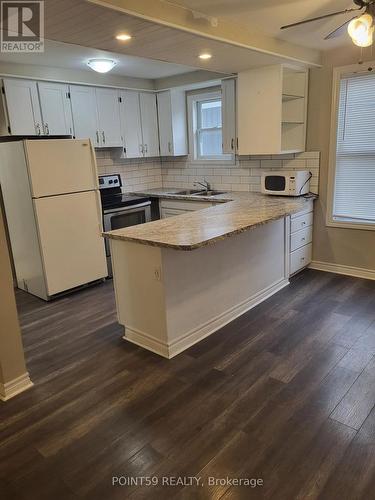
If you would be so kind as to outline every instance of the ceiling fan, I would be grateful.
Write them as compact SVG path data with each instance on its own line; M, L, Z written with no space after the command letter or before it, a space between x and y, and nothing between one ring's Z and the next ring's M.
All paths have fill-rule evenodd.
M361 11L361 13L356 15L338 27L327 35L324 39L330 39L342 35L346 28L354 44L364 48L370 46L373 42L375 11L375 0L352 0L357 7L350 8L324 15L283 26L279 29L283 30L315 21L324 19L338 15Z

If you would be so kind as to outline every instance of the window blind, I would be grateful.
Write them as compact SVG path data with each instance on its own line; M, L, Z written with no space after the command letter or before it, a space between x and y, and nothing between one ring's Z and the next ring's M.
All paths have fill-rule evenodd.
M336 160L333 214L335 220L369 223L375 223L375 75L370 73L365 75L355 75L343 77L340 82Z

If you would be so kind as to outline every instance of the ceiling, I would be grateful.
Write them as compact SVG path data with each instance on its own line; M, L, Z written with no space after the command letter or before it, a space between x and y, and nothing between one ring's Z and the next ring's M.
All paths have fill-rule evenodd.
M0 61L54 67L91 71L86 64L89 59L102 57L111 58L117 61L117 64L111 73L121 76L150 79L156 79L188 73L197 69L192 67L147 59L130 55L106 51L93 48L53 41L45 40L45 51L42 53L17 54L0 52Z
M319 21L280 32L280 26L293 23L305 19L322 15L356 6L349 0L163 0L170 3L184 6L217 18L229 21L241 25L244 29L257 32L296 44L321 50L326 50L351 43L349 36L345 33L340 38L325 41L324 36L344 22L352 18L353 14L340 15L334 18Z
M88 47L94 47L102 50L161 61L167 61L179 66L174 74L183 71L182 62L185 67L208 70L226 74L233 73L256 66L281 63L288 61L285 57L261 52L204 37L117 11L81 0L47 0L45 12L45 35L47 39ZM120 42L115 39L115 34L124 30L130 32L134 38L128 42ZM197 57L203 51L210 51L214 56L210 61L203 61Z

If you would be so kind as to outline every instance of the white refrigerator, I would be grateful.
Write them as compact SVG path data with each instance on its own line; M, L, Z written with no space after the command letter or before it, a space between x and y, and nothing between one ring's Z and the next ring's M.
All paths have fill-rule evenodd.
M89 140L61 139L28 139L0 143L0 182L16 274L18 287L46 300L66 291L108 276L104 244L102 236L102 214L94 149Z

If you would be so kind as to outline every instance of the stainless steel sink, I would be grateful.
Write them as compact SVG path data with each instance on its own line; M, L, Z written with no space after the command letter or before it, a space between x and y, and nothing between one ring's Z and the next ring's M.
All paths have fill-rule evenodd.
M186 195L195 195L200 193L201 191L202 190L190 189L185 189L187 190L182 190L169 193L168 194Z
M200 191L194 194L194 196L206 196L208 197L223 194L225 194L225 192L213 190L207 190L203 191Z

